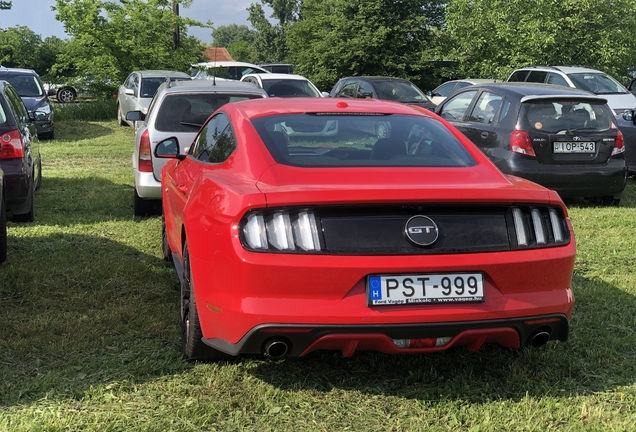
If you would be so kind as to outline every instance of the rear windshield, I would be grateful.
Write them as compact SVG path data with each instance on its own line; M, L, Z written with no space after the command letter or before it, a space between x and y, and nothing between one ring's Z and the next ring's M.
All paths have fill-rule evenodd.
M320 95L316 89L306 80L289 80L281 79L275 80L263 79L263 87L270 97L320 97Z
M210 93L199 93L197 94L177 94L166 96L159 109L155 123L155 129L166 132L197 132L210 115L220 107L227 103L263 97L261 95L255 94L234 94L234 95Z
M31 75L5 75L1 77L10 83L16 90L21 97L40 97L44 96L44 92L41 86L39 80L35 76Z
M607 105L598 101L564 100L542 100L523 103L520 113L520 122L523 129L539 131L547 133L565 133L569 131L593 131L603 132L613 127L614 116Z
M380 166L429 167L463 167L476 165L476 161L457 138L437 120L420 116L397 115L351 114L342 115L334 114L316 114L307 113L254 118L253 124L275 160L281 164L306 167L376 167Z
M624 87L610 76L603 73L573 73L568 75L574 84L576 88L584 90L597 94L621 94L628 93Z

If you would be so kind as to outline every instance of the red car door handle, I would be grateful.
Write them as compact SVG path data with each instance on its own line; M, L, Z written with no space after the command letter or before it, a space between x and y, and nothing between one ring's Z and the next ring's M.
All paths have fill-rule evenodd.
M187 195L188 189L186 186L182 185L177 185L177 190L182 193Z

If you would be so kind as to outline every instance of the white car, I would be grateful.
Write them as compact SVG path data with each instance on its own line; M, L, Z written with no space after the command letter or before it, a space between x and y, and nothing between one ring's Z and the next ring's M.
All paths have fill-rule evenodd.
M168 159L155 158L156 144L170 137L176 137L181 145L181 150L185 153L198 133L201 127L212 113L227 103L250 99L267 97L266 92L251 85L234 81L213 82L205 80L181 81L164 83L158 89L146 113L140 110L127 112L126 121L139 123L135 133L135 144L132 160L134 176L134 216L145 216L155 213L155 204L161 203L161 170Z
M266 74L252 74L246 75L241 78L241 82L248 82L254 84L256 87L264 89L270 97L321 97L323 96L316 86L304 76L292 74L276 73L270 73Z
M239 81L245 75L254 73L265 74L270 72L265 69L251 63L227 61L204 62L191 65L190 72L192 79L212 79L233 80Z

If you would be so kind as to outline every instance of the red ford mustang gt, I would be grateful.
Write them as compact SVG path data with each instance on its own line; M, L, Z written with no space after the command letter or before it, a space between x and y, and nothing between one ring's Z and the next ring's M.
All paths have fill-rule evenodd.
M184 355L189 359L210 360L247 353L263 353L271 357L302 356L319 349L340 350L345 357L361 349L388 353L432 352L465 345L471 352L490 342L508 347L539 346L551 340L566 340L574 300L571 286L576 246L567 211L558 194L526 180L501 174L469 140L437 115L400 104L372 100L294 99L273 98L226 104L205 123L186 155L179 155L179 142L173 137L156 146L156 157L172 158L162 171L164 215L163 258L173 259L181 280L181 306ZM382 139L374 134L380 121L385 127Z

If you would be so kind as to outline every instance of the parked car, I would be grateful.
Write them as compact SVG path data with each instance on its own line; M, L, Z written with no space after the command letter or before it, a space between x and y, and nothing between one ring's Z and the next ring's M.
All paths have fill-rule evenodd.
M36 126L23 101L15 89L6 81L0 80L0 169L4 174L4 203L7 207L3 210L10 212L13 222L30 222L35 220L34 201L35 191L40 187L42 180L42 167Z
M293 64L277 63L271 63L269 64L258 64L259 67L273 73L293 74Z
M445 99L454 92L463 88L473 85L483 83L491 83L497 81L493 79L463 79L461 80L453 80L447 81L443 83L430 92L429 98L433 104L437 105Z
M177 137L184 147L188 147L203 124L212 113L226 103L267 96L264 91L248 84L234 81L219 82L214 85L209 81L181 81L161 84L146 114L141 111L128 111L127 116L128 121L136 121L140 123L135 132L135 144L132 160L134 176L134 215L139 216L146 216L154 212L156 204L161 204L161 170L167 160L157 159L154 154L158 142L169 137Z
M584 90L601 96L607 99L609 106L615 114L617 125L623 134L626 145L625 157L627 162L628 168L631 173L636 173L636 128L632 121L631 114L636 105L636 97L611 76L599 70L582 67L568 66L532 66L518 69L512 72L508 79L509 82L535 82L572 87Z
M270 97L322 97L321 93L313 83L303 76L291 74L272 73L266 74L249 74L242 77L240 81L250 83L265 90Z
M166 81L190 80L190 76L187 73L161 70L144 70L142 71L135 71L130 74L124 83L119 88L117 96L117 115L118 123L122 126L127 125L134 126L134 122L126 120L126 113L129 111L138 111L147 112L148 108L153 97L159 86Z
M37 130L37 134L40 139L54 139L54 111L39 75L34 70L15 68L8 68L0 66L0 80L8 81L15 89L22 99L28 111L29 115L33 117L33 122Z
M636 96L636 78L634 78L630 80L626 87L628 91Z
M616 125L616 120L605 98L577 89L533 83L500 83L496 84L480 84L465 88L451 96L437 107L436 112L460 130L488 156L504 173L516 175L531 180L556 191L563 197L579 196L598 200L607 205L617 205L625 193L627 169L624 154L625 148L623 135Z
M69 103L75 101L81 97L85 98L110 96L117 93L117 87L109 78L101 78L93 76L84 76L82 77L73 77L68 79L63 83L44 83L45 90L49 96L54 96L59 103Z
M269 73L269 71L251 63L228 61L211 62L204 62L191 65L190 72L192 79L212 79L213 77L216 79L226 79L239 81L244 75L255 73Z
M4 189L4 173L0 168L0 264L5 262L7 258L7 229L6 224L7 220L6 209L6 199Z
M320 349L338 350L349 357L357 350L374 350L386 353L422 353L464 345L472 352L488 341L508 347L539 346L551 340L566 340L573 301L571 281L575 257L574 236L566 208L557 194L529 181L502 174L466 137L430 112L405 105L375 100L335 100L328 98L266 99L226 104L207 121L185 154L178 138L163 139L155 148L155 157L171 159L162 170L163 199L165 216L164 259L172 257L181 281L182 347L187 359L214 359L242 354L264 354L274 358L305 355ZM341 123L338 134L310 140L284 135L283 124L320 131L328 121ZM389 123L394 135L377 140L372 133L379 116ZM411 136L420 135L424 141L414 153L406 151Z
M409 104L432 110L436 107L430 100L419 88L409 81L401 78L383 77L349 77L340 79L332 89L330 93L331 97L343 98L380 99ZM377 128L375 133L378 138L384 138L390 136L390 122L377 122Z

